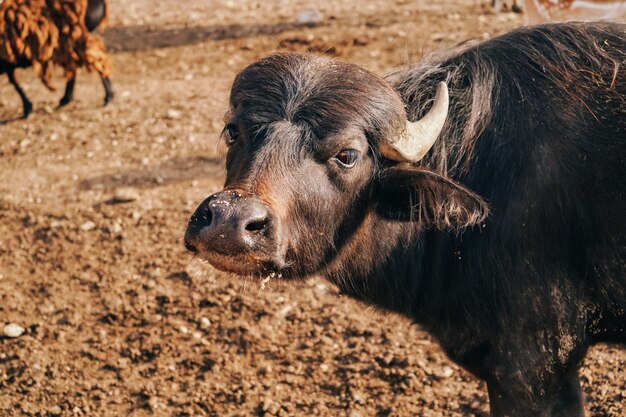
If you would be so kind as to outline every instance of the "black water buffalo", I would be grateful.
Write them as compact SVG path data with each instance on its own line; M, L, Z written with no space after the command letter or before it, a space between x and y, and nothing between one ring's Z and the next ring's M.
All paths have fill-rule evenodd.
M275 271L286 281L319 273L354 297L405 316L425 327L438 339L448 356L487 382L493 416L537 417L548 416L584 416L578 369L589 346L600 341L626 343L626 24L570 23L523 28L484 42L465 44L382 78L360 67L319 57L277 53L252 64L235 77L223 137L229 148L226 161L227 176L224 190L208 197L191 217L185 237L186 247L221 270L261 277Z

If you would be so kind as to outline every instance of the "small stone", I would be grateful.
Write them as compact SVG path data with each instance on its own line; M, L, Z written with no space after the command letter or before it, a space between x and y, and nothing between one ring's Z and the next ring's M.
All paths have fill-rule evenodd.
M54 406L53 406L48 409L49 414L54 415L61 415L62 411L61 407L57 405L56 405Z
M445 366L442 368L441 377L445 378L448 378L452 376L454 372L449 366Z
M93 230L96 226L96 224L92 221L88 221L80 225L80 230L84 231L88 231Z
M264 412L268 411L271 406L273 403L274 402L270 399L265 399L262 404L261 408Z
M210 327L211 323L209 319L205 317L202 317L200 320L200 326L202 329L206 329Z
M11 338L16 338L22 335L25 331L23 327L19 325L14 323L10 323L5 326L3 330L4 335Z
M134 201L139 199L139 194L135 189L127 187L123 187L115 190L115 191L111 199L111 203L126 203Z
M180 332L184 334L186 334L190 331L189 330L186 326L180 326L179 329Z
M319 368L322 372L327 372L329 368L327 364L321 364Z
M111 232L116 235L121 233L122 231L122 227L120 223L114 223L111 228Z
M34 415L38 412L38 408L33 404L28 402L24 402L21 404L21 408L24 413L28 415Z
M315 9L305 9L300 11L297 15L296 20L298 24L311 25L319 23L323 21L323 15L319 10Z
M39 312L44 315L49 315L55 312L55 310L56 310L54 306L50 304L45 304L43 305L39 305L38 308Z
M153 410L156 410L159 406L159 401L158 397L154 396L151 396L148 401L148 403L149 407Z
M168 109L166 113L166 117L167 119L176 120L181 118L182 114L182 112L174 109Z
M440 42L444 40L446 36L442 33L434 33L430 35L432 41L433 40L435 42Z
M281 406L279 403L275 402L273 402L270 406L268 410L267 410L269 414L274 416L278 415L279 412L281 408Z
M292 304L288 304L279 310L276 314L277 316L282 318L286 317L289 312L294 308L294 305Z
M354 403L359 404L364 404L365 402L364 398L362 393L358 391L353 391L351 395L354 402Z
M393 354L392 355L391 353L386 355L382 358L385 365L389 366L393 363L395 358Z
M130 363L130 360L127 358L118 358L117 363L119 368L122 369L127 369Z

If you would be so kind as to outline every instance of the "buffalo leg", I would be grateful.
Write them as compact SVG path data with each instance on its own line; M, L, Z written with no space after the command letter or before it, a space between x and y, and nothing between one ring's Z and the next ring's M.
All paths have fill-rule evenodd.
M520 413L522 410L513 397L509 395L499 386L494 383L488 383L487 385L489 398L490 412L490 417L523 417ZM523 412L528 412L527 416L548 417L546 414L538 415L535 410L527 410Z
M546 407L546 398L538 398L534 396L529 396L527 392L519 391L512 391L503 385L493 382L487 382L490 406L490 417L552 417L551 412L551 407Z
M15 88L19 95L22 101L23 107L23 114L22 118L25 119L31 114L32 110L32 104L18 83L15 76L15 69L11 68L7 70L7 74L10 82Z
M552 413L552 417L584 417L583 397L577 370L573 369L564 377L558 395L558 401L554 407Z
M114 96L114 90L110 78L106 77L101 77L102 83L105 91L104 106L105 106L110 103Z
M513 389L506 383L499 383L492 381L487 383L490 402L491 417L584 417L583 397L577 372L575 368L562 377L560 381L544 381L543 388L537 391L540 393L531 394L526 390L519 390ZM535 384L527 384L530 386Z
M68 80L66 86L65 92L59 103L59 107L62 107L70 103L73 99L73 94L75 85L75 81L76 79L74 75L73 77Z

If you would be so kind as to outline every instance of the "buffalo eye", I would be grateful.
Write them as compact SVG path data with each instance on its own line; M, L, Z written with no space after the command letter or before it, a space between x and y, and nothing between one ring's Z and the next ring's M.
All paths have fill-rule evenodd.
M233 144L238 140L239 136L239 130L237 126L231 123L228 123L225 128L226 137L226 141L229 146Z
M352 168L355 164L357 160L359 155L357 150L351 149L345 149L340 152L334 157L338 162L341 165L346 168Z

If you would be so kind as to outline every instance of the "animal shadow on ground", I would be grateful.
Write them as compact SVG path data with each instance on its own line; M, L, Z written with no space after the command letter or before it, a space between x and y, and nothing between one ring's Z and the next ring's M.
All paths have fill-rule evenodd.
M114 51L135 52L177 46L197 44L211 40L241 39L249 37L277 35L286 31L319 25L304 24L292 22L274 24L257 24L247 25L237 24L200 26L180 28L164 29L153 28L145 26L123 26L107 28L104 33L104 37L109 50Z
M199 178L211 178L220 177L223 172L223 161L218 158L198 157L186 157L174 158L156 167L141 169L134 169L102 175L80 181L79 187L81 190L104 189L111 189L129 186L135 187L150 188L162 186L173 183L187 181Z

